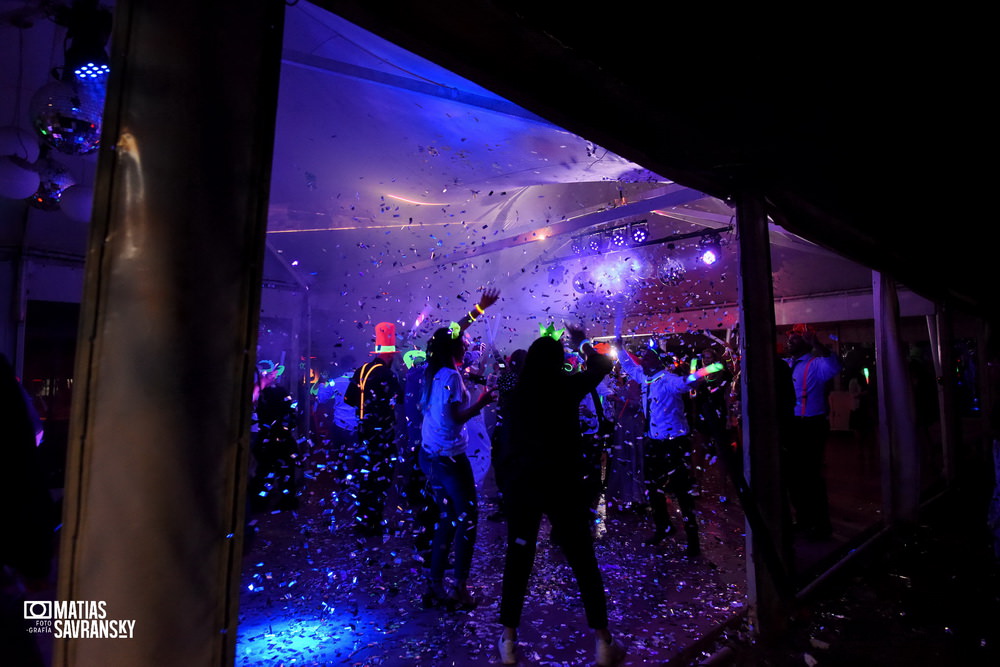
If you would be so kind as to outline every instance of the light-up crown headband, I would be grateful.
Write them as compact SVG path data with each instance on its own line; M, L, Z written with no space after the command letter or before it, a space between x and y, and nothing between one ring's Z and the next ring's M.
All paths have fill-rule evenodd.
M551 323L547 326L539 323L539 336L547 336L552 338L557 341L561 340L566 328L556 330L554 323Z

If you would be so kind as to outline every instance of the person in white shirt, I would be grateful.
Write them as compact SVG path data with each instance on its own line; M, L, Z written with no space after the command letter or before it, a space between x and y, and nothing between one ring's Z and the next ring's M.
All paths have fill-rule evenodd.
M346 474L350 456L356 442L358 425L357 410L345 402L344 397L353 377L353 363L347 362L342 365L345 370L319 387L317 393L316 409L321 423L325 428L329 438L329 463L338 482L342 482Z
M640 354L638 362L624 348L619 335L617 342L622 372L642 387L642 407L645 418L644 469L647 497L653 514L654 532L644 543L648 545L658 544L677 531L670 520L666 494L672 493L682 514L687 538L686 554L690 557L697 557L701 553L690 469L692 446L683 396L691 389L692 385L718 368L710 366L691 374L678 374L668 367L656 350L646 347Z
M458 369L468 348L462 331L500 297L496 290L486 290L475 308L461 322L436 330L428 344L424 392L420 403L422 412L420 466L427 478L433 498L440 511L431 544L431 556L428 591L423 598L425 606L445 605L472 608L476 603L467 586L478 522L478 504L476 484L468 454L468 433L464 425L495 398L488 390L473 400ZM444 586L444 573L453 543L454 547L455 588L449 593Z

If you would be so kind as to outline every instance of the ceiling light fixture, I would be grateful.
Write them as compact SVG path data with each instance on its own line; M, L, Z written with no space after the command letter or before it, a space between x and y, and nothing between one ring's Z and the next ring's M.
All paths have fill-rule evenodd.
M604 233L599 232L588 235L586 240L587 244L587 250L591 253L599 253L604 251L605 247L605 242Z
M610 241L613 246L621 248L627 247L630 243L630 237L627 228L623 226L612 229L610 233Z
M109 58L106 48L112 29L112 15L109 9L99 6L96 0L75 0L70 6L58 8L53 17L54 22L67 28L66 39L68 45L64 52L64 69L61 77L64 81L74 79L89 82L105 78L110 73Z
M714 265L721 257L721 239L716 231L703 235L698 245L698 255L701 262L706 265Z
M99 149L109 59L105 47L112 30L112 14L107 8L99 6L96 0L75 0L72 4L56 8L51 15L53 22L66 28L63 68L52 69L53 79L41 87L32 97L29 108L33 125L43 143L61 152L72 155L85 155Z
M631 224L630 227L631 242L635 245L640 245L646 243L649 239L649 231L647 221L643 220Z

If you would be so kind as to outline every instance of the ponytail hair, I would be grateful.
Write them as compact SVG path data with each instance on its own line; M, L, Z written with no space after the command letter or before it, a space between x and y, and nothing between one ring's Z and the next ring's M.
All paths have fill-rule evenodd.
M423 392L420 404L423 411L429 403L429 397L433 378L441 368L454 367L454 359L462 350L462 338L455 338L449 328L438 328L428 342Z

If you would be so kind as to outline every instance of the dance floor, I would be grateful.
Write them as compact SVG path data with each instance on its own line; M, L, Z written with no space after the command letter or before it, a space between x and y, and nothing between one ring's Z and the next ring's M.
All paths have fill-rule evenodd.
M390 533L382 537L359 538L350 531L351 511L349 497L341 493L327 468L311 470L300 509L254 516L256 535L245 556L236 664L245 666L282 665L421 665L472 667L497 664L498 612L504 553L505 524L485 518L495 510L488 475L480 494L480 524L470 583L481 604L470 612L423 608L420 597L426 586L422 565L415 557L408 510L390 503ZM650 531L649 519L638 509L609 506L595 546L609 596L610 626L629 648L628 665L662 665L689 651L702 637L745 611L744 516L720 470L706 462L701 478L698 509L701 523L703 556L692 560L684 556L684 534L655 548L641 544ZM574 579L560 552L549 544L545 524L519 638L524 665L591 665L594 645Z

